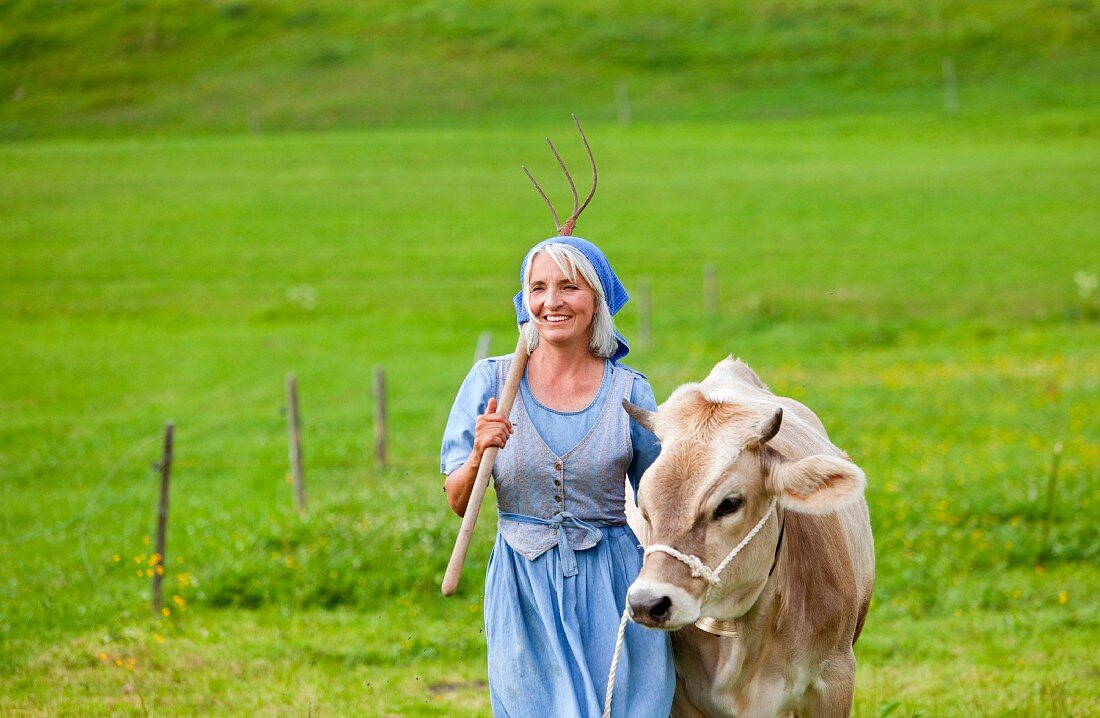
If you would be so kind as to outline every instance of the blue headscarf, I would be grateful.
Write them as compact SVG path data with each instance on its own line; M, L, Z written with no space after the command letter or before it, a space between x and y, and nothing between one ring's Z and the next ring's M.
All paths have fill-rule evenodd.
M612 316L616 314L629 299L628 293L619 280L602 251L594 244L584 239L571 236L557 236L545 240L534 246L523 259L520 270L520 281L522 286L527 266L533 254L548 244L557 243L569 245L582 253L593 266L599 279L605 298ZM523 302L523 294L522 290L514 298L517 323L521 325L529 321L530 317ZM611 358L616 363L630 352L628 344L619 332L614 331L619 346Z

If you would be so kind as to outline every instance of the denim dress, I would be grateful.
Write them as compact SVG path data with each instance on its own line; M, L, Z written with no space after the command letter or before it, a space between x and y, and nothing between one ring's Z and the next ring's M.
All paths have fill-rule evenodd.
M536 402L524 377L510 416L515 431L493 465L498 508L498 533L486 574L485 613L490 697L495 717L582 718L601 715L609 670L627 590L641 568L642 551L625 518L625 479L634 484L660 450L654 436L636 426L621 407L622 398L655 410L652 392L643 376L608 360L597 397L581 412L557 412ZM617 673L612 715L667 718L671 707L675 678L668 634L628 623ZM445 474L459 468L472 449L473 421L503 384L512 358L500 357L476 364L460 391L445 432L442 467Z

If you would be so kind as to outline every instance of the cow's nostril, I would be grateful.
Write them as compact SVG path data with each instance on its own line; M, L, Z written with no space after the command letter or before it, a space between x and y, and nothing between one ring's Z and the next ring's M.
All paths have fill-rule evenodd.
M653 618L663 622L668 619L670 610L672 603L671 599L667 596L663 596L650 607L648 611Z
M664 623L669 619L672 602L668 596L662 596L658 598L631 602L631 611L636 620L649 625Z

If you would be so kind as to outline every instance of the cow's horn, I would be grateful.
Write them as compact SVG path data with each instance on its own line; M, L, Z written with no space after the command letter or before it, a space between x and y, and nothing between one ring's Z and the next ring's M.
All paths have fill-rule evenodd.
M638 424L651 432L656 433L655 424L656 413L641 408L631 403L629 400L623 399L622 402L623 407L626 411Z
M767 420L761 424L760 429L761 435L759 440L760 444L764 444L776 436L782 423L783 413L782 407L777 407L775 413Z

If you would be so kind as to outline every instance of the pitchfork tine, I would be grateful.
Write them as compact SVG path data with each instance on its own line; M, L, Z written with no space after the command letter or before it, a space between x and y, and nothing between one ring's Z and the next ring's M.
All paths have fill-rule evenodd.
M570 187L573 199L573 215L577 212L579 199L575 184L567 167L551 140L547 136L546 140L553 154L557 160L565 176ZM571 215L571 217L576 218Z
M537 181L525 165L520 167L533 184L551 212L555 227L560 230L561 226L559 222L558 216L551 202Z
M572 118L580 134L590 161L593 175L591 190L582 204L578 205L579 198L575 183L564 161L551 140L546 138L547 143L565 175L573 197L573 211L564 223L559 223L558 215L551 201L531 173L525 166L521 167L549 208L559 235L570 235L574 230L576 222L580 215L587 207L594 196L598 180L597 166L590 146L577 117L573 113Z
M597 167L588 141L575 114L572 117L584 144L589 158L593 173L592 189L581 206L575 212L573 218L575 221L588 205L594 196L598 180Z

